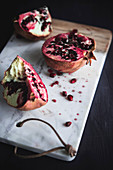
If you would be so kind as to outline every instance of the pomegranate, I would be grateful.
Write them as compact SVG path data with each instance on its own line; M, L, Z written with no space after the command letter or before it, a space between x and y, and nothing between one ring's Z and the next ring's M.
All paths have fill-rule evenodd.
M94 39L88 37L82 34L78 33L78 31L74 29L71 32L59 34L50 38L45 41L42 47L42 53L44 54L45 60L47 63L47 65L54 69L62 72L66 72L70 73L75 71L77 70L86 64L87 64L90 62L91 65L91 59L95 59L96 60L95 56L93 54L96 44Z
M9 105L10 105L21 110L32 110L40 107L44 105L48 102L48 94L45 86L41 79L34 69L29 63L19 56L17 56L12 63L9 68L5 71L3 80L2 80L1 84L3 85L4 89L3 95Z
M52 29L52 19L47 7L43 7L38 10L35 10L31 11L21 14L14 20L14 24L15 32L17 35L20 35L28 39L33 40L38 40L47 36L51 33Z

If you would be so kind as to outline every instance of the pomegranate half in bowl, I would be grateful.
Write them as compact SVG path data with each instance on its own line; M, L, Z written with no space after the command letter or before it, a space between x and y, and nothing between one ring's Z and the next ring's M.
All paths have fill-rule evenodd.
M4 89L3 95L5 100L6 100L9 105L19 109L27 111L28 110L32 110L40 107L44 105L48 102L48 95L47 90L44 84L39 76L31 65L30 63L29 63L19 56L17 56L12 63L9 68L5 71L3 80L2 80L1 84L3 85Z
M18 35L20 35L25 38L31 40L38 40L48 36L51 33L52 29L52 20L51 16L47 7L41 7L43 8L39 8L39 10L35 10L31 11L21 14L17 17L16 18L15 20L14 18L14 25L15 33Z
M91 59L96 59L93 53L93 52L95 49L96 45L95 40L84 35L79 33L77 33L79 32L75 29L71 31L71 32L59 34L50 38L45 41L42 47L42 52L45 58L47 65L56 70L63 72L67 72L69 73L74 72L86 64L87 64L90 62L91 65Z

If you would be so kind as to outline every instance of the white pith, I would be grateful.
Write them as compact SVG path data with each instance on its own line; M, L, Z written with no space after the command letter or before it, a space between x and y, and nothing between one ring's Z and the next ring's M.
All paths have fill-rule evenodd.
M34 29L30 29L29 32L35 35L42 35L40 36L44 35L49 34L49 26L48 24L44 31L41 31L41 26L42 28L43 21L41 21L39 22L41 23L37 22ZM37 18L38 20L39 21L41 17L42 16L38 15L34 18ZM51 19L49 18L45 21L47 22L51 22Z
M4 84L7 82L11 82L13 80L14 82L18 82L22 81L17 78L23 78L24 69L24 65L23 61L18 58L15 59L17 60L14 60L10 67L11 68L6 71L4 79L2 81L3 85ZM17 99L18 101L19 94L21 90L22 89L19 89L15 92L10 95L8 95L8 87L7 87L5 88L4 89L4 98L8 100L7 101L8 104L13 106L16 107L18 106Z
M19 92L20 94L21 89L19 89L14 93L10 94L12 95L7 95L8 91L8 87L7 86L4 90L4 98L8 99L7 100L7 102L8 104L13 106L16 107L18 106L17 99L18 101Z
M15 59L11 65L10 69L9 69L6 71L4 79L2 81L3 83L8 82L10 82L12 80L15 82L20 82L19 78L18 80L19 76L21 78L25 77L23 75L25 68L24 70L24 65L23 61L18 58L16 58L16 61Z

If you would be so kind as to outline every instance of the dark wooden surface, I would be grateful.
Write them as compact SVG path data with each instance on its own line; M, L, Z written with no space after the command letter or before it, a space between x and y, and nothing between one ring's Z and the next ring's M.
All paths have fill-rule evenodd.
M76 159L71 162L66 162L51 158L46 156L41 158L26 160L21 159L14 156L13 151L14 147L0 142L0 169L4 170L5 169L26 170L45 169L59 170L61 169L66 170L70 169L71 170L82 170L83 168L89 170L113 170L113 44L111 44L103 71L96 92L84 132L79 149ZM93 1L87 0L73 0L67 1L59 0L61 1L55 0L54 1L50 0L46 1L42 0L22 0L18 1L10 1L8 5L6 1L2 3L0 12L1 12L0 18L1 24L0 29L0 50L2 50L9 38L13 32L13 28L12 21L13 17L22 12L38 8L42 6L47 5L51 11L52 17L69 21L81 23L103 28L110 29L113 33L113 5L112 1L108 2L104 2L97 0ZM31 154L31 152L22 150L22 153L27 154Z

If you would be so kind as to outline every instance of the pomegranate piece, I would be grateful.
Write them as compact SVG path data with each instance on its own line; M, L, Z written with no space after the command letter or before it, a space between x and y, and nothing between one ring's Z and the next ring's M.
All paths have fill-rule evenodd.
M43 7L38 10L35 10L31 11L21 14L17 17L16 18L14 21L14 26L16 34L18 34L28 39L33 40L37 40L43 38L47 36L51 33L52 29L52 20L51 16L47 7Z
M66 72L70 73L75 71L77 70L86 64L91 63L91 59L96 59L94 56L93 52L95 48L96 45L95 40L84 35L79 33L77 33L79 32L75 29L71 31L71 32L59 34L50 38L45 41L42 47L42 52L44 56L48 66L49 66L53 69L57 70L61 72Z
M34 69L29 63L19 56L17 56L12 63L9 68L5 71L3 80L2 80L1 84L2 84L4 88L4 92L3 94L4 98L7 102L10 105L21 110L32 110L40 107L44 105L48 102L48 94L45 86L41 79Z

